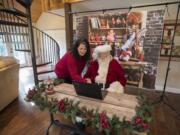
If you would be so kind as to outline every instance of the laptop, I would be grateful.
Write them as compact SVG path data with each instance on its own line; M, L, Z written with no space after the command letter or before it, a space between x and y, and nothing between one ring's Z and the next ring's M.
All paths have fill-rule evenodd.
M73 81L73 84L77 95L85 96L88 97L97 99L101 99L101 100L107 95L107 91L105 90L101 90L103 85L102 84L92 83L84 83L76 81Z

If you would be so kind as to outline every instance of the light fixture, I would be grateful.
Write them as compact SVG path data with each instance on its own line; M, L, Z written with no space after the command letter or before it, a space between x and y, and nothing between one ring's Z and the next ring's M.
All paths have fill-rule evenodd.
M130 5L127 15L128 17L131 11L132 7Z
M166 4L165 7L165 12L167 12L167 15L170 16L168 6L168 4Z

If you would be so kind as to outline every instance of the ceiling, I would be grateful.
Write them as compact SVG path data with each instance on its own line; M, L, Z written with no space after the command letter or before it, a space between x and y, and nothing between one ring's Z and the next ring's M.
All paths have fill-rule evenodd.
M58 9L58 14L62 14L62 12L64 16L64 3L77 3L82 1L84 0L32 0L31 9L32 22L34 23L37 22L37 21L39 18L42 12L47 12L52 11L56 9ZM26 12L25 8L23 6L16 2L16 0L13 0L14 4L14 7L21 11Z
M72 8L74 12L75 11L78 11L93 10L101 9L116 8L128 7L133 6L143 5L152 4L161 3L172 2L176 2L174 1L178 2L180 0L110 0L112 1L108 0L86 0L86 1L78 3L73 4Z
M110 0L84 0L83 2L73 3L72 6L72 11L74 12L98 10L106 9L117 8L127 7L134 6L144 5L153 4L161 3L172 2L178 2L178 0L111 0L111 3ZM173 20L176 18L177 8L177 4L172 4L174 5L168 5L168 8L165 7L167 6L161 6L149 7L143 8L133 9L130 11L148 10L166 9L165 18L167 20ZM64 16L64 9L57 9L55 10L51 10L50 12L57 14L61 16ZM129 9L125 9L127 10L108 11L104 12L106 13L113 12L128 12ZM91 14L97 14L97 12L93 12L95 13L77 14L75 16ZM180 19L180 15L179 13L179 17Z
M134 6L144 5L153 4L161 3L174 2L179 2L179 0L110 0L85 0L87 1L72 4L72 11L75 12L81 11L96 10L106 9L117 8L127 7ZM131 11L148 10L166 9L166 20L171 20L176 18L177 8L178 6L174 4L172 5L168 5L168 8L165 7L166 6L162 6L148 7L144 8L132 9ZM127 10L123 10L113 11L113 12L124 12L128 12L129 9L125 9ZM107 11L104 13L108 13L112 11ZM96 14L97 14L97 12L93 13ZM179 17L180 19L180 15L179 13ZM168 10L168 12L167 13L167 8ZM82 14L77 14L80 15ZM89 12L88 14L90 14Z
M93 10L101 10L105 9L118 8L134 6L144 5L160 3L173 2L178 2L178 0L111 0L111 3L110 0L52 0L33 0L31 8L32 16L32 21L35 22L36 22L43 11L48 12L49 12L62 16L64 16L64 7L63 9L64 2L67 2L72 3L72 11L75 12ZM169 5L168 8L168 13L166 9L166 20L171 20L175 19L177 10L177 5ZM163 6L160 6L156 7L149 7L136 9L132 9L132 11L143 10L147 10L164 9L167 7ZM124 10L110 11L106 11L105 13L114 12L128 12L128 9ZM83 14L76 14L79 15L85 15ZM94 14L97 14L97 12L94 12Z
M38 19L42 12L42 7L41 0L33 0L31 7L31 10L32 22L36 22ZM26 10L22 5L17 2L15 1L17 0L13 0L14 6L15 8L23 12L26 12Z

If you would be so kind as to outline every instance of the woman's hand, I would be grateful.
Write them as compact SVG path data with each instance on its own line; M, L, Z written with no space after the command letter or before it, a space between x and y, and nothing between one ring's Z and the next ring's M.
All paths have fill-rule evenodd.
M84 79L88 82L86 83L92 83L90 78L89 78Z

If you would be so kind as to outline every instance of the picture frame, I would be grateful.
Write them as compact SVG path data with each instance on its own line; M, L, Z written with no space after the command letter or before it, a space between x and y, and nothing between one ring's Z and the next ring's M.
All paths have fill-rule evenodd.
M164 56L166 57L170 56L171 44L172 46L173 40L172 42L175 27L175 23L168 23L166 24L165 22L163 30L162 44L161 45L160 56ZM178 23L176 29L174 40L174 45L172 49L172 57L180 57L180 23Z

